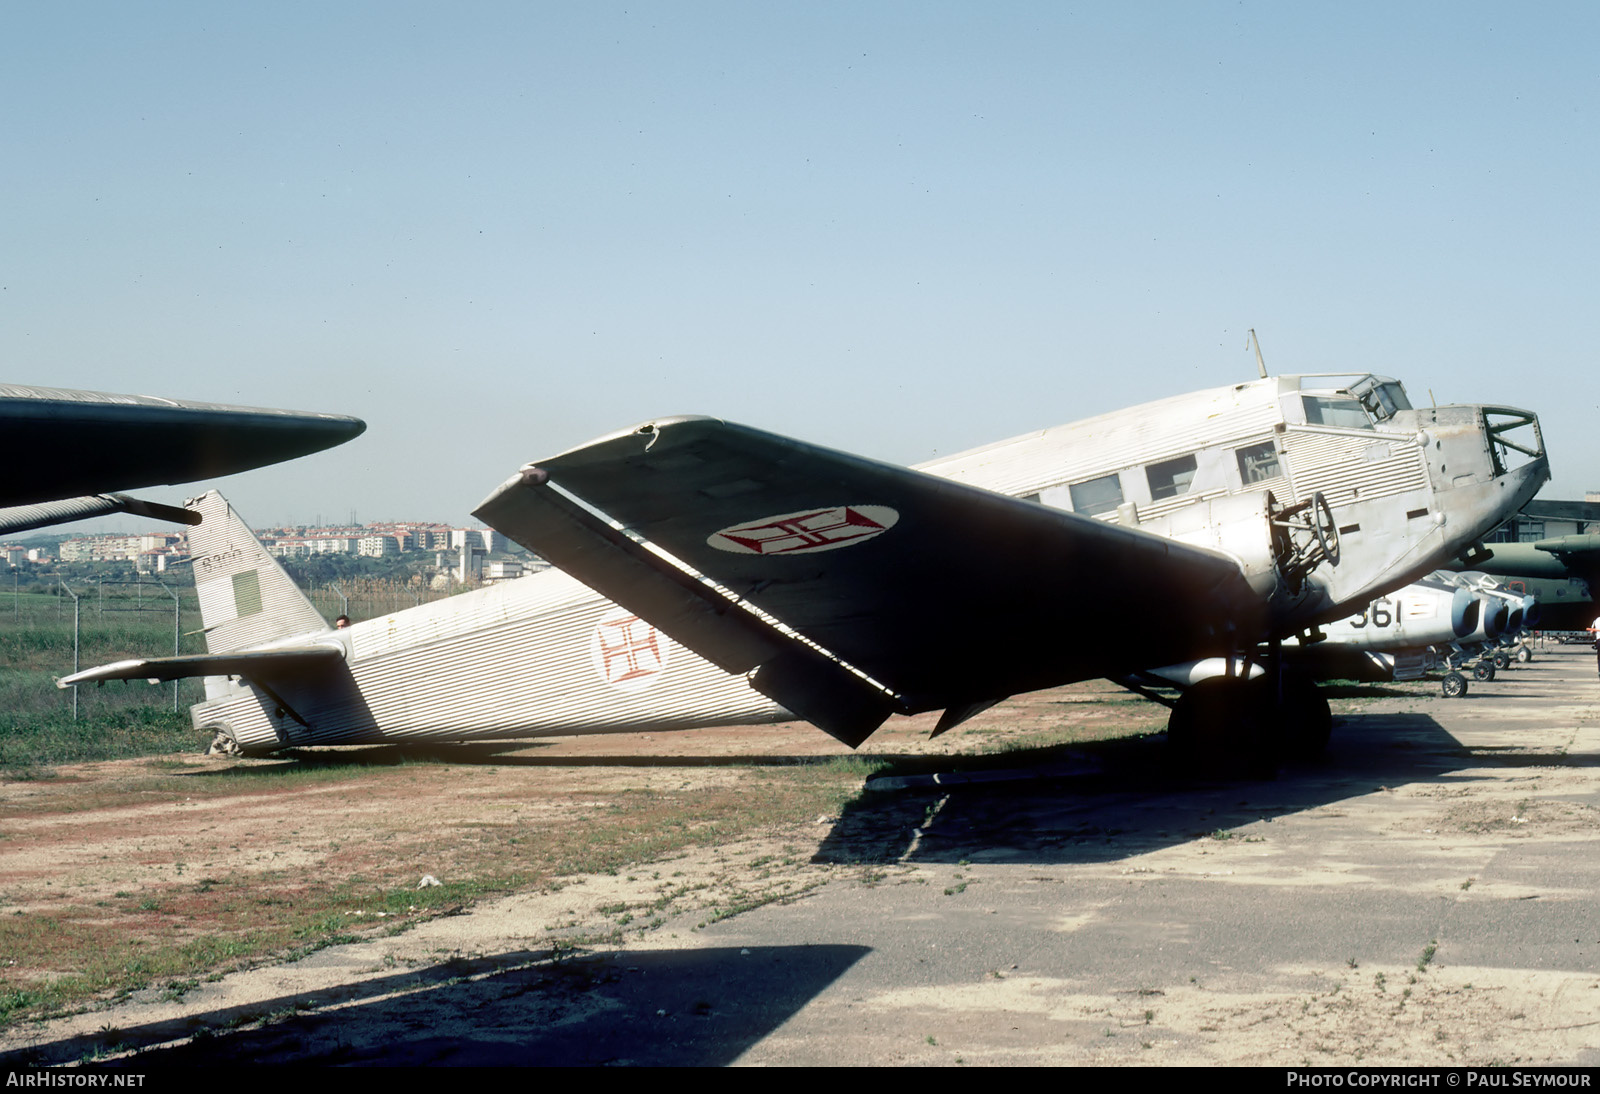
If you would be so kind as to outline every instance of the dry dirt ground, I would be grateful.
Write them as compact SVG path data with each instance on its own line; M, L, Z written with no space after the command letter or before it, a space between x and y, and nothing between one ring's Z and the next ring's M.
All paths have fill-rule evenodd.
M265 761L187 759L81 765L53 780L0 785L0 917L64 917L82 937L207 938L254 915L264 924L313 889L322 901L475 874L500 879L469 899L415 909L390 901L335 909L357 940L211 977L168 980L50 1021L17 1020L0 1032L0 1059L10 1064L98 1059L133 1067L224 1061L359 1063L1557 1063L1600 1060L1600 925L1593 917L1600 859L1600 730L1593 656L1555 652L1449 703L1423 685L1365 690L1335 702L1339 736L1327 762L1252 784L1165 768L1158 739L1023 752L1006 769L955 786L918 773L917 757L957 757L1062 726L1159 725L1161 712L1091 685L1018 699L931 743L922 719L890 726L862 750L896 764L903 785L852 797L863 773L811 762L848 751L803 725L571 740L459 754L456 762L397 763L385 752L320 775L305 761L278 784L223 785L222 774ZM49 980L51 942L0 956L8 988ZM642 825L703 827L709 838L640 842ZM605 861L606 848L579 845L625 829L638 853ZM845 787L839 806L795 815L832 784ZM766 795L789 803L789 812L745 808ZM815 772L814 784L794 790L795 772Z

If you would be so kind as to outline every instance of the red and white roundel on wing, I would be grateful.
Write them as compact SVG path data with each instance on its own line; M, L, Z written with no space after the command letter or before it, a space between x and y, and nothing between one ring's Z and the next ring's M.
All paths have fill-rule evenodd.
M814 553L859 544L892 528L898 520L898 513L892 508L876 505L846 505L767 517L722 529L708 537L707 544L725 552L765 555Z
M613 607L598 619L590 640L591 660L596 672L605 683L619 690L635 693L649 688L663 675L670 659L672 644L669 638L625 608Z

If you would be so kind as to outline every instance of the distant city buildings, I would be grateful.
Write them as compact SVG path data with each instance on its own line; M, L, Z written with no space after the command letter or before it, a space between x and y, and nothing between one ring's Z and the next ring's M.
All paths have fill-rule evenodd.
M464 549L468 557L507 552L512 546L503 535L488 528L459 528L424 522L383 522L360 526L273 528L255 531L268 553L281 559L305 559L329 553L381 559L419 551L449 552L458 557ZM101 535L77 537L61 542L58 556L62 562L132 561L140 572L159 572L190 557L185 531L132 535ZM8 565L54 561L50 548L26 549L16 545L3 547ZM496 578L515 575L496 573Z

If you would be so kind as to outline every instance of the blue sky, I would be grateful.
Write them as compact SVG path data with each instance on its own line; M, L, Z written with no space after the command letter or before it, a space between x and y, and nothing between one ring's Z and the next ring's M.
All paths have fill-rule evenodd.
M457 521L521 463L653 415L702 412L905 463L1148 400L1255 376L1244 333L1255 326L1273 372L1373 370L1403 378L1418 402L1502 402L1540 412L1560 498L1600 488L1596 180L1600 178L1600 5L1251 3L1043 4L5 4L0 19L0 351L6 380L360 414L370 430L344 449L220 482L245 517L258 525L348 515Z

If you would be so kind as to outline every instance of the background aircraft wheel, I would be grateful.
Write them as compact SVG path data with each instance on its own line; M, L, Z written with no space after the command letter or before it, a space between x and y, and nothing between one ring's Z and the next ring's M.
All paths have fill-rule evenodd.
M1477 663L1473 670L1473 675L1475 679L1482 681L1492 681L1495 677L1495 667L1492 661L1484 660Z
M1443 677L1441 683L1443 697L1450 698L1464 697L1468 691L1468 684L1466 678L1461 673L1452 671Z
M1503 670L1509 668L1511 661L1510 655L1504 652L1497 652L1492 659L1497 670Z
M1533 652L1526 646L1518 648L1515 655L1515 659L1520 663L1527 663L1533 661Z

